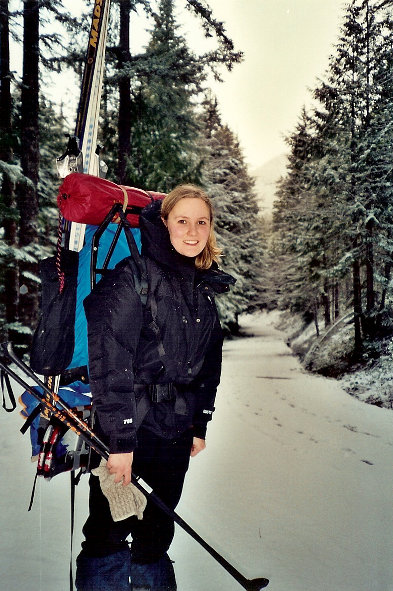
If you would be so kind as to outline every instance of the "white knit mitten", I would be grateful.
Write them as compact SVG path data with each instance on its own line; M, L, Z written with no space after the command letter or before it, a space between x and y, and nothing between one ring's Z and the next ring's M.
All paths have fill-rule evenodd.
M147 499L143 493L131 483L125 486L122 482L116 483L114 481L115 476L111 474L107 469L105 460L101 460L100 466L92 470L92 474L99 477L101 489L108 501L112 517L115 522L123 520L131 516L136 515L139 519L143 519L143 512L146 506Z

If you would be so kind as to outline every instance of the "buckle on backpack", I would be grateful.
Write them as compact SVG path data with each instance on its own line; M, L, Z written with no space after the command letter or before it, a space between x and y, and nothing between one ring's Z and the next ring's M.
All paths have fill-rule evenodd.
M152 402L158 403L162 402L171 401L175 399L176 395L175 387L173 383L169 383L165 384L149 384L149 394L151 398Z

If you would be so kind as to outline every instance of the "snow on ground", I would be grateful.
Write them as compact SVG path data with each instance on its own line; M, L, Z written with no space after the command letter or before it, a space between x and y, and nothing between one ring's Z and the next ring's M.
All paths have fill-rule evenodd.
M393 343L390 344L386 352L381 353L377 360L371 359L366 366L353 372L345 374L341 377L340 382L341 387L360 400L393 410Z
M274 314L246 317L243 324L250 337L225 342L223 376L218 395L216 415L208 431L207 450L193 459L178 512L203 537L248 578L270 577L270 591L393 591L392 535L393 525L392 491L393 437L393 411L365 404L347 395L336 381L305 373L284 342L285 336L273 327ZM35 467L28 462L29 450L28 436L19 435L21 420L16 413L8 415L0 414L0 442L3 452L0 462L0 498L1 516L0 555L0 591L47 591L68 589L69 547L69 475L58 476L49 483L39 480L35 503L31 512L27 511ZM242 588L189 536L178 528L171 551L177 574L179 591L235 591ZM87 501L87 478L83 478L77 492L77 512L74 554L78 552Z

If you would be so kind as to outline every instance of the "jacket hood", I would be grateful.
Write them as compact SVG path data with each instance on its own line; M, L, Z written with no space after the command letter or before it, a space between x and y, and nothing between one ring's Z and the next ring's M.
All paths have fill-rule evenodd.
M151 203L142 210L140 217L140 222L142 249L142 255L149 257L162 266L178 272L182 274L191 272L195 273L197 283L208 283L216 293L223 293L229 290L229 287L236 282L235 278L219 269L217 263L213 263L211 269L200 270L195 268L195 258L182 255L177 252L170 241L169 233L161 218L161 201L159 200Z
M141 240L142 246L142 255L148 257L163 266L175 270L181 271L183 267L187 267L194 268L195 259L181 255L175 250L170 241L169 233L161 218L161 200L157 200L145 207L142 211L140 217Z

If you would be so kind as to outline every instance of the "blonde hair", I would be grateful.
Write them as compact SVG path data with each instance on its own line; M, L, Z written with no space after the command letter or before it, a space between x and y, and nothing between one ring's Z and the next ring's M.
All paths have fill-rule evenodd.
M198 269L206 269L210 268L213 262L218 262L222 251L217 245L214 229L213 216L213 207L210 199L206 193L198 186L191 184L184 184L176 187L164 198L161 208L161 216L166 221L171 211L180 200L184 198L196 198L201 199L205 202L209 209L210 215L210 233L206 244L202 252L196 257L195 264Z

